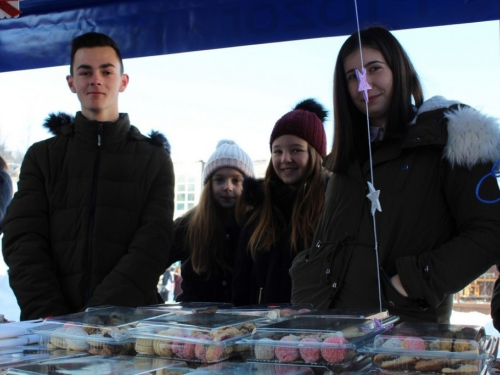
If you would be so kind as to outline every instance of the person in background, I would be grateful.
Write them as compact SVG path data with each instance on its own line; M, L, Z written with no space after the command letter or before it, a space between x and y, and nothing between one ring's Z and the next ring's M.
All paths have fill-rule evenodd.
M203 179L204 185L199 204L183 216L175 220L175 241L171 251L170 262L181 261L182 267L181 272L174 272L174 275L182 274L182 294L175 293L176 301L193 302L231 302L231 292L232 272L240 232L240 228L235 218L235 207L240 197L244 178L248 176L253 177L254 173L253 163L248 155L233 140L220 140L214 153L209 157L203 172ZM179 282L175 280L176 289L181 286Z
M13 193L13 185L12 180L8 172L8 167L6 162L4 158L0 157L0 235L2 232L2 221L5 216L7 208L11 201Z
M171 274L170 269L171 268L167 268L167 269L160 278L158 288L160 290L158 290L162 298L165 302L169 301L169 295L172 290Z
M374 26L352 34L340 48L334 72L334 136L331 154L325 160L325 165L333 174L328 186L325 206L310 249L295 259L291 272L293 285L292 302L309 302L319 309L378 308L400 317L400 321L420 321L449 323L454 295L500 260L500 205L482 203L475 194L478 183L487 175L500 154L500 131L497 120L485 115L466 105L437 96L425 101L417 73L400 43L387 28ZM499 197L499 187L493 177L482 182L479 192L483 199L490 200Z
M124 72L120 50L112 39L101 33L87 33L73 39L71 46L71 64L67 82L70 90L77 95L82 108L74 118L68 114L51 115L44 124L55 136L34 144L28 149L22 164L18 187L3 223L3 257L9 269L9 280L21 310L21 320L25 320L76 313L92 306L111 305L133 307L158 304L157 282L167 266L168 255L173 236L174 176L168 142L162 134L153 131L148 138L131 124L128 115L118 111L118 95L127 88L129 77Z
M253 304L290 303L291 293L291 282L289 271L293 258L308 246L312 238L324 201L324 196L328 175L322 167L322 160L326 153L326 136L323 123L327 115L326 109L313 99L306 99L295 106L293 110L287 113L277 121L272 131L270 139L271 159L263 180L245 179L242 198L248 209L245 215L245 222L240 239L233 278L233 293L232 302L237 306Z

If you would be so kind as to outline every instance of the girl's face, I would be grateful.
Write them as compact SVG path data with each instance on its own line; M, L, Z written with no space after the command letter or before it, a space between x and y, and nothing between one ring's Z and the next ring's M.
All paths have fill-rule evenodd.
M286 184L293 184L301 182L305 179L307 172L310 158L308 148L308 142L294 135L284 135L277 138L272 145L272 162L274 170L278 177Z
M243 174L238 169L227 167L217 169L211 178L213 196L218 204L225 209L233 209L242 193L243 182L244 178Z
M363 61L366 72L366 81L373 88L367 92L368 94L368 109L371 126L384 126L387 122L393 90L393 75L381 52L375 49L368 47L362 47ZM363 92L358 92L358 81L356 76L355 69L362 70L359 48L347 56L344 62L344 70L346 77L350 96L357 109L366 115L366 109Z

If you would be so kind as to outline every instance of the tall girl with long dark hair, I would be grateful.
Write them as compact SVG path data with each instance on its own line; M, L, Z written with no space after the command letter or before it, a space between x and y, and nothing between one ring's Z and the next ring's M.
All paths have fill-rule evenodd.
M239 245L233 280L233 304L238 305L265 303L289 303L291 295L291 281L288 271L294 257L301 251L308 247L313 235L323 206L327 175L322 166L322 160L326 153L326 138L323 122L327 114L325 109L311 98L303 101L277 121L272 131L270 139L271 157L264 180L245 179L243 201L251 207L247 214Z

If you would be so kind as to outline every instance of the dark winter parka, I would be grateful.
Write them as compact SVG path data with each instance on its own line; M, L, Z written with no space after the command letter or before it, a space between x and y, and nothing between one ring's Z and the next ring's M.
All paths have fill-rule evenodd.
M493 324L493 325L497 331L500 331L500 278L498 278L495 283L492 297L491 302L491 316ZM497 269L500 270L500 264L497 264Z
M275 214L284 220L283 232L278 234L278 239L273 247L267 251L259 251L255 260L253 260L247 248L250 238L254 231L254 225L248 225L244 226L241 233L233 276L233 297L232 302L237 306L255 304L278 303L290 303L291 295L291 282L289 271L293 257L290 244L291 228L290 224L296 192L296 188L285 184L278 179L271 184L272 200ZM264 181L246 178L244 183L243 194L243 199L251 199L251 203L263 204ZM303 243L300 239L297 243Z
M157 303L157 285L159 277L165 270L173 234L173 209L174 181L173 168L166 139L161 134L153 132L150 138L143 136L129 121L128 114L121 114L116 122L101 122L87 120L79 111L74 121L68 116L52 116L46 125L56 136L34 144L28 150L22 164L18 188L4 219L3 255L9 270L9 280L20 306L22 320L79 312L90 306L113 305L134 307Z
M182 292L175 301L190 302L231 302L232 272L221 269L214 269L209 277L207 273L198 274L194 271L190 257L191 251L187 237L187 230L191 216L189 213L175 220L174 227L175 241L172 247L169 263L181 260ZM221 227L221 233L225 238L223 252L226 263L232 270L234 263L240 233L240 228L237 224L233 215Z
M476 188L480 180L491 171L492 163L500 157L500 130L496 121L479 113L473 109L435 96L421 106L404 139L383 141L373 152L373 171L375 188L380 191L380 203L382 211L375 214L380 270L382 307L401 317L401 321L449 322L452 308L452 296L482 274L500 258L500 204L485 204L476 197ZM362 166L354 161L347 172L334 174L330 180L322 215L310 249L300 254L295 260L291 270L293 285L292 302L310 302L317 308L356 308L379 307L374 231L374 225L368 193L367 181L371 181L368 161ZM484 199L497 199L500 195L496 179L487 177L480 187L480 196ZM393 287L390 278L398 273L408 297L404 297Z

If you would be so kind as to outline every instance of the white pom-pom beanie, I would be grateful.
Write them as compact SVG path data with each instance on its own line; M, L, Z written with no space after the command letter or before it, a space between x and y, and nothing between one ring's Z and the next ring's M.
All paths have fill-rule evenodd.
M220 168L228 167L237 169L243 173L245 177L254 177L254 170L253 163L249 156L232 140L220 140L217 145L216 150L209 158L205 166L203 173L203 180L205 185L213 173Z

